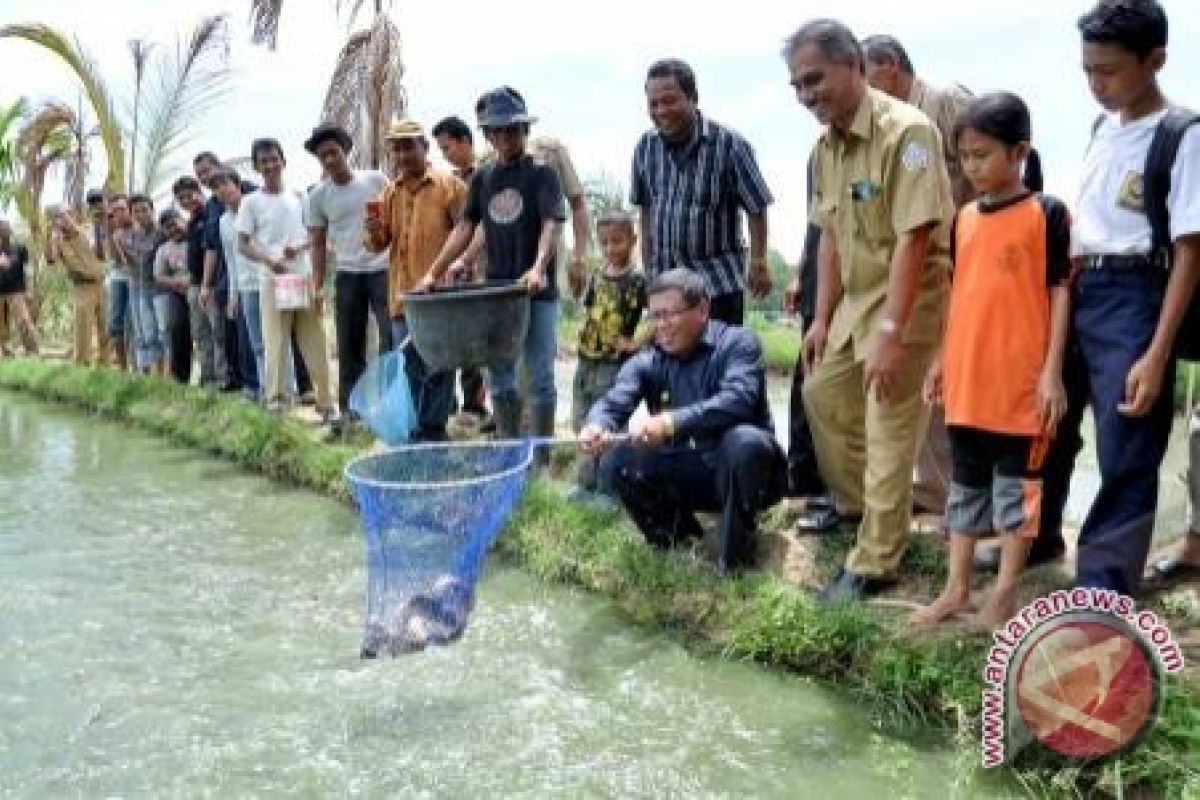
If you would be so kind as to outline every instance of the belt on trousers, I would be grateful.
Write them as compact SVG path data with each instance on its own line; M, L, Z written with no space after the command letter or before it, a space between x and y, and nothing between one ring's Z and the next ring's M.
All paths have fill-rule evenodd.
M1082 256L1080 260L1082 267L1089 270L1126 270L1158 268L1161 264L1161 259L1153 256L1140 254L1138 255L1094 255Z

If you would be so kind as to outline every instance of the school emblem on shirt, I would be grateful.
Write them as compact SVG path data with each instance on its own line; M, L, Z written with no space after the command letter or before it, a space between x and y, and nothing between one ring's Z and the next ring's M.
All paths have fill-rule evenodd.
M506 188L492 197L488 205L489 215L495 223L505 225L510 224L517 220L523 210L523 200L521 194L513 188Z
M1134 171L1129 171L1121 182L1117 198L1117 207L1134 212L1141 213L1145 211L1143 179L1142 173Z
M915 141L909 143L905 148L901 156L902 163L907 170L912 171L923 170L928 167L930 158L930 153L928 148L924 144Z

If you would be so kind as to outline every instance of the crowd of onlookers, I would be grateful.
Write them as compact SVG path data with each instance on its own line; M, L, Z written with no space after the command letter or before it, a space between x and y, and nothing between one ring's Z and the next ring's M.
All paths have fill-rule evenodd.
M572 419L584 451L574 500L618 498L651 543L665 546L702 534L693 511L719 512L719 564L732 570L754 562L756 514L786 494L803 500L800 529L814 534L854 520L859 534L842 571L820 594L827 601L863 598L894 583L915 510L942 513L951 543L946 592L913 617L923 625L958 615L970 605L970 571L990 565L974 546L979 537L999 534L998 583L977 619L994 626L1012 612L1021 570L1062 554L1062 517L1086 406L1095 420L1101 487L1078 537L1077 582L1131 593L1143 576L1153 529L1160 469L1171 427L1176 356L1197 332L1186 319L1200 267L1200 128L1169 105L1156 84L1168 43L1166 15L1155 0L1102 0L1079 21L1085 75L1103 113L1095 125L1073 207L1044 193L1029 107L1011 92L974 96L962 87L938 88L917 77L906 49L891 36L858 39L836 20L810 21L787 40L784 56L798 98L826 127L809 160L810 222L799 274L787 295L806 332L793 386L787 454L774 438L761 342L745 325L745 295L766 296L773 287L766 259L771 191L744 136L701 113L695 74L682 60L660 60L648 69L644 95L653 124L633 149L629 212L613 211L593 220L600 264L586 260L592 228L577 172L560 141L530 135L535 120L518 91L504 86L480 96L473 112L489 148L477 152L470 125L451 116L427 131L415 119L395 119L387 136L389 174L351 167L351 137L335 125L320 125L304 144L324 176L305 192L288 184L284 148L273 138L256 139L249 150L257 184L205 151L172 186L172 206L158 212L151 197L92 191L83 216L52 207L46 260L65 269L72 284L75 359L246 394L273 410L308 401L336 433L352 423L349 394L366 369L370 339L382 353L401 347L417 415L415 441L440 442L457 407L503 438L553 437L558 399L554 371L561 300L581 304ZM457 373L432 371L410 342L406 295L487 280L523 283L532 299L520 357ZM21 275L28 253L0 223L0 309L19 329L27 352L38 348ZM1179 552L1152 565L1156 580L1200 574L1200 534L1195 523ZM332 270L338 393L333 395L323 302ZM453 169L430 164L431 141ZM569 217L574 236L570 254L562 232ZM1193 507L1200 491L1191 469Z

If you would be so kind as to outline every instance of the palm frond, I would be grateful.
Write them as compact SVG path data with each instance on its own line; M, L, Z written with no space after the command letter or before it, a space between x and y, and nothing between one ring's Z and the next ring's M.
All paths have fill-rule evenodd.
M114 192L121 188L125 171L123 141L123 129L118 117L111 93L98 67L78 40L65 34L50 26L34 23L0 26L0 39L7 38L21 39L42 47L61 58L76 75L83 86L98 121L108 163L108 169L105 186Z
M398 28L388 15L380 14L369 31L370 38L367 48L366 78L361 85L366 116L364 135L361 142L356 142L356 163L374 168L384 165L387 131L392 119L402 114L407 104L406 94L402 82L404 71L401 36Z
M139 137L142 152L141 175L142 191L152 194L162 180L164 169L170 157L189 141L198 118L212 107L228 91L230 74L228 63L229 47L227 18L224 14L203 18L190 35L178 43L175 52L160 61L155 81L149 86L144 111L146 117L144 134Z
M340 51L321 112L321 121L336 124L345 129L355 144L352 156L356 162L363 150L363 134L365 127L365 111L363 101L363 88L367 79L368 51L371 36L367 30L352 35Z
M276 49L282 11L283 0L251 0L250 4L251 42L258 45L266 44L270 50Z

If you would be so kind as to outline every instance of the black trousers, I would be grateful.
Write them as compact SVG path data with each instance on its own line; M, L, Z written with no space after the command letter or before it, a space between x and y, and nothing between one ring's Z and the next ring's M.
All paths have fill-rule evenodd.
M188 302L186 297L176 292L170 292L167 296L171 300L167 322L168 337L169 367L171 374L177 381L185 384L189 383L192 369L193 347Z
M807 419L802 393L804 377L802 354L797 359L792 378L789 402L789 442L787 461L788 495L794 497L814 497L826 495L829 491L820 474L814 447L811 428Z
M349 406L349 395L365 370L369 319L373 314L377 327L380 353L386 353L394 347L388 304L388 272L383 270L369 273L337 272L335 279L335 320L339 369L339 404L344 414Z
M650 544L663 548L703 534L694 511L720 512L718 565L723 569L748 566L754 563L758 513L779 501L785 486L783 453L771 433L752 425L739 425L728 430L712 449L670 448L646 450L630 445L620 445L601 459L600 483L617 496Z

